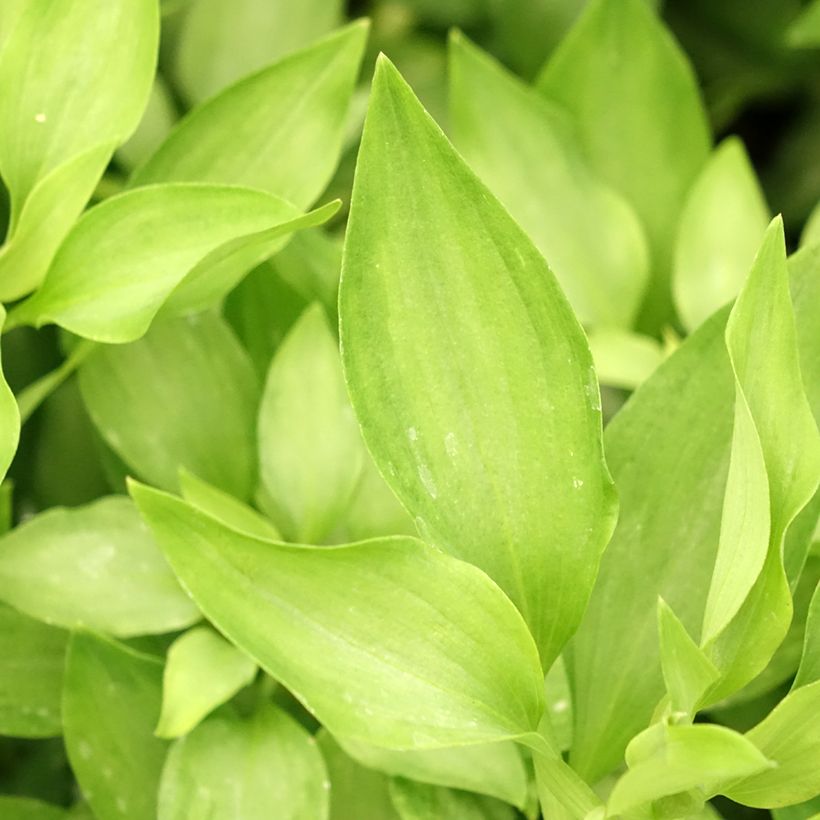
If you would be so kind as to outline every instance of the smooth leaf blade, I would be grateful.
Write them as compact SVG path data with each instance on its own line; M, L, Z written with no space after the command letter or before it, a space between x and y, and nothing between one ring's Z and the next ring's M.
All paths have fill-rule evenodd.
M469 792L416 782L402 777L391 780L390 791L393 804L402 820L513 820L517 815L512 807L504 803Z
M16 452L19 440L21 419L17 403L13 394L7 383L0 364L0 482L4 479ZM6 316L5 310L0 304L0 331L2 331Z
M257 670L256 663L206 625L186 631L169 647L163 678L163 691L162 708L155 733L158 737L174 738L188 733L216 708L227 701L241 688L251 682Z
M383 475L415 519L423 537L485 570L517 604L534 635L545 667L549 667L580 619L616 514L616 497L603 459L598 386L584 335L549 270L532 243L454 151L389 62L382 58L377 69L357 170L344 256L340 300L342 349L347 383L366 441ZM431 184L416 184L423 175Z
M818 585L811 600L806 620L803 650L798 669L793 684L793 690L820 680L820 585Z
M181 580L218 629L291 690L333 733L389 748L423 748L476 743L513 737L530 731L538 722L543 706L543 688L535 646L515 608L483 573L411 538L396 537L337 547L315 548L287 545L249 537L231 530L171 496L133 483L130 490Z
M593 175L581 150L567 114L516 79L463 36L455 32L449 40L450 118L455 146L532 238L546 259L580 320L585 324L630 327L640 305L648 275L648 253L641 225L628 203Z

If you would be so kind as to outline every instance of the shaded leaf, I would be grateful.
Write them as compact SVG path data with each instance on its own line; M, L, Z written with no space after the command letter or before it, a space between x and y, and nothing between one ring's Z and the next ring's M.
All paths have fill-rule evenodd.
M390 787L390 794L401 820L515 820L517 815L514 809L503 802L469 792L421 783L401 778L392 780Z
M793 690L820 681L820 585L818 585L811 600L805 626L805 635L801 660L793 685Z
M25 797L0 796L0 815L6 820L67 820L68 815L62 807L47 803L36 799Z
M820 2L813 0L800 14L790 27L787 33L788 40L792 46L800 48L817 48L820 44Z
M0 481L3 480L16 452L19 439L20 427L20 414L17 403L6 381L0 364ZM0 304L0 332L2 330L6 315L5 311Z
M601 383L624 389L634 390L654 372L663 360L664 356L663 351L659 343L651 337L616 329L607 328L590 331L588 339L597 374Z

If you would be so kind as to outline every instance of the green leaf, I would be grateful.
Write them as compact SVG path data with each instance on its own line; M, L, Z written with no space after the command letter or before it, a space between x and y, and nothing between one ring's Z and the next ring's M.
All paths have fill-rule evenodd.
M329 820L399 820L389 795L389 779L380 772L365 768L347 755L325 729L321 729L315 738L325 761L331 786L330 793L330 809Z
M314 303L291 329L271 362L259 410L258 434L261 481L268 500L266 507L289 541L308 543L321 543L339 522L350 504L367 456L345 386L337 340L331 331L322 307Z
M791 691L776 707L769 716L747 733L748 737L777 767L744 780L727 791L727 795L737 802L756 807L772 808L806 801L820 794L820 724L817 719L820 709L820 680Z
M532 243L455 152L390 63L382 57L377 68L358 164L346 241L340 296L341 336L346 378L365 439L381 472L416 521L423 538L484 569L518 605L535 638L547 670L579 622L616 515L616 498L602 454L600 402L597 381L584 335L545 262Z
M221 0L197 0L187 11L181 24L174 56L175 78L188 100L198 102L212 95L243 76L298 48L302 47L339 25L343 18L341 0L306 0L297 4L274 2L267 0L234 0L229 7Z
M159 32L158 5L152 0L124 0L101 8L92 0L53 4L52 0L36 0L23 4L0 57L0 172L11 195L12 216L9 237L0 257L0 299L7 301L24 295L40 283L59 244L85 204L116 145L124 141L136 127L147 100L154 71Z
M820 817L820 794L818 796L804 803L798 805L776 809L772 810L772 817L776 820L818 820Z
M115 157L119 164L130 170L144 163L159 147L173 128L178 116L175 104L170 89L160 73L155 76L145 110L136 130L126 142L117 149Z
M788 40L791 45L798 48L817 48L820 44L820 2L813 0L800 14L790 27L787 33Z
M531 237L546 259L580 320L587 325L630 326L640 305L648 276L648 252L641 224L627 201L597 179L586 163L571 121L565 112L519 81L458 32L449 39L450 119L455 146Z
M722 674L722 680L710 694L712 703L740 688L762 671L786 635L793 611L789 581L784 563L784 541L787 530L801 509L811 500L820 482L820 436L802 382L793 307L790 294L782 220L777 219L770 225L747 282L733 307L726 329L726 342L737 385L737 402L748 404L749 426L743 433L745 448L756 428L766 472L760 475L759 454L751 462L746 453L740 457L742 478L734 485L738 414L728 479L716 569L726 567L720 594L723 600L746 596L729 623L727 615L719 634L704 627L703 646ZM753 538L768 539L767 551L757 559L758 578L746 570L746 549L751 554ZM739 483L760 484L768 473L770 521L749 506L766 504L766 495L757 491L750 493ZM740 492L739 510L734 508L730 493ZM727 505L732 521L727 525ZM728 550L729 558L724 561L724 548ZM709 598L705 614L711 613Z
M390 787L391 798L401 820L515 820L517 814L512 807L499 801L469 792L421 783L402 778L392 780Z
M363 765L395 777L400 777L435 785L479 793L497 798L520 808L524 807L527 797L527 775L521 754L513 742L503 742L448 749L437 749L421 751L393 751L337 737L337 741L348 755Z
M20 412L13 394L7 383L0 363L0 482L4 479L16 452L19 439L20 427ZM0 304L0 333L2 331L6 316L4 308Z
M542 678L534 645L518 613L496 586L478 569L452 558L412 538L396 537L337 547L316 548L281 544L236 533L172 496L132 482L131 491L179 577L216 627L291 691L332 733L388 748L407 749L473 744L514 737L533 730L543 709Z
M52 321L75 333L97 341L119 343L133 341L145 333L159 310L170 296L174 312L185 312L211 305L235 285L247 271L279 248L293 231L323 222L336 209L331 205L303 216L289 203L262 192L249 189L211 185L173 184L147 187L112 197L89 211L72 230L61 247L40 290L15 310L15 321L42 324Z
M663 600L659 598L658 607L658 617L661 661L664 679L673 712L686 714L689 718L693 718L703 696L720 675L719 671L703 653L671 609Z
M68 757L83 794L99 820L157 820L157 790L168 744L152 735L160 708L162 665L159 660L133 651L120 644L87 633L77 633L70 639L67 657L63 706L65 743Z
M0 539L0 599L29 615L45 622L69 628L88 627L124 637L169 631L190 625L200 617L198 611L180 588L147 529L128 497L110 496L85 507L73 509L53 508L34 517Z
M0 815L6 820L67 820L68 816L65 810L61 807L30 798L24 797L0 796Z
M47 737L61 734L61 695L67 635L64 631L41 623L9 607L0 605L0 734L18 737Z
M203 820L232 817L248 820L325 820L328 815L328 783L324 762L312 736L286 713L271 706L266 706L245 720L225 712L212 716L187 736L175 742L169 753L160 784L158 820Z
M368 29L367 21L359 21L239 82L197 108L184 118L152 157L134 176L133 185L161 182L204 182L250 186L279 196L303 208L312 203L330 181L341 151L347 110L358 73Z
M664 359L664 354L660 344L654 338L623 330L606 328L592 331L589 335L589 344L600 383L633 391L654 372Z
M137 474L162 487L177 488L180 465L211 484L241 499L249 498L254 488L256 467L255 418L259 387L250 361L225 323L214 314L203 315L157 323L143 339L128 345L99 347L82 365L79 371L80 388L89 413L103 438Z
M674 241L681 210L688 191L708 156L710 135L694 72L677 44L644 0L593 0L552 56L538 80L538 88L553 100L564 105L577 119L581 141L595 170L632 204L646 228L652 255L652 276L642 312L642 329L655 331L673 319L670 279Z
M188 733L218 706L226 702L240 689L251 682L257 671L256 664L247 656L207 626L200 626L183 633L169 648L164 672L162 709L155 733L159 737L174 738Z
M793 690L820 681L820 585L818 585L811 600L805 626L805 635L802 655L796 676L793 683Z
M727 785L738 779L770 768L771 764L756 746L742 735L720 726L703 724L685 726L664 726L659 734L652 728L648 731L656 735L651 741L653 747L648 755L630 765L629 769L617 782L610 796L607 807L609 814L617 815L662 798L697 788L707 798L724 790Z
M820 244L820 202L819 202L812 211L807 220L800 238L800 248Z
M728 138L717 147L693 184L681 213L675 247L673 286L676 305L684 325L691 330L699 325L716 310L735 297L743 285L770 219L769 210L755 173L742 142L736 138Z
M234 497L199 479L183 467L179 474L179 484L183 498L189 503L203 512L221 521L231 528L247 534L270 539L281 540L281 535L273 523L263 515Z

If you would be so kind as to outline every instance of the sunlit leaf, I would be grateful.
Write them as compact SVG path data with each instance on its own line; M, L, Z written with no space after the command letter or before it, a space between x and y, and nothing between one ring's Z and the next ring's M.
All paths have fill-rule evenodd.
M444 787L415 782L401 778L391 781L390 791L391 797L401 820L515 820L517 814L512 807L502 802L466 791L461 791Z
M600 383L633 391L641 384L657 369L664 357L661 345L651 337L627 331L606 328L592 331L589 335L589 344Z

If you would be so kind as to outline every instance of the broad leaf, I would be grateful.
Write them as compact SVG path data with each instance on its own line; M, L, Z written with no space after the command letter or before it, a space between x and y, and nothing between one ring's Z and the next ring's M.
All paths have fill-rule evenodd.
M179 586L144 523L128 498L111 496L86 507L74 509L51 509L22 524L0 539L0 599L39 620L69 628L86 627L125 637L142 634L166 632L189 625L200 618L198 611Z
M638 311L648 276L648 253L641 225L629 204L595 177L588 166L567 114L511 75L457 32L449 40L450 120L455 146L533 239L550 266L580 320L585 324L629 327Z
M820 722L816 719L820 711L820 680L798 688L787 695L765 720L748 732L747 737L770 759L776 764L775 768L744 780L726 793L734 800L750 806L770 808L798 803L817 796L820 791Z
M221 0L196 0L185 13L179 32L174 55L175 76L188 101L198 102L212 95L243 76L308 43L330 31L342 21L342 0L303 0L297 4L256 0L233 0L229 6Z
M776 808L772 810L772 817L776 820L816 820L820 819L820 794L813 799L797 805L781 808Z
M251 717L242 719L225 712L213 716L171 747L162 775L159 793L158 820L207 820L232 817L248 820L326 820L329 796L325 764L313 738L289 715L271 706L264 706Z
M61 697L66 645L68 636L63 630L48 626L10 608L0 604L0 734L17 737L47 737L61 734Z
M172 496L133 483L130 490L180 579L219 630L292 691L334 734L389 748L403 749L464 745L518 736L534 730L543 708L543 688L536 650L520 616L499 589L480 571L414 539L398 537L336 547L318 548L286 545L236 533Z
M731 137L718 146L689 191L680 219L675 248L673 287L676 305L684 325L691 330L699 325L716 310L735 297L744 283L769 221L769 212L761 188L742 142Z
M793 689L797 689L803 686L820 681L820 585L818 585L811 600L805 626L805 635L802 655L799 667L793 683Z
M514 820L518 815L512 807L502 802L466 791L461 791L444 787L415 782L401 778L391 781L390 792L392 800L401 820Z
M39 292L15 309L15 321L41 325L50 321L82 336L101 342L118 343L133 341L144 334L164 302L171 296L177 313L212 305L252 267L281 246L291 232L326 220L333 206L300 217L295 207L277 197L249 189L214 185L168 184L134 190L112 198L90 210L72 230L61 247Z
M399 752L337 738L346 753L363 765L393 776L492 796L523 809L527 796L527 775L521 754L517 746L511 742L505 742L447 749Z
M0 815L6 820L68 820L69 816L63 807L50 804L32 798L22 797L0 796Z
M576 117L583 145L595 170L630 201L646 227L652 255L652 277L642 312L643 329L656 330L673 318L670 282L673 247L678 220L686 195L709 152L710 136L694 73L678 46L645 0L593 0L548 62L537 85L550 98L563 105Z
M116 145L124 141L137 125L148 96L155 65L159 28L158 5L152 0L124 0L101 7L93 0L59 3L48 0L33 0L22 5L0 56L0 173L11 194L12 215L9 236L0 256L0 299L7 301L24 295L40 283L60 242L84 206Z
M157 323L143 339L128 345L99 347L80 367L79 380L84 402L103 439L137 474L167 489L177 487L179 466L183 466L212 485L244 500L253 492L256 471L255 418L259 389L250 361L225 323L213 314Z
M17 403L6 381L0 363L0 481L3 480L16 452L19 438L21 420ZM0 332L2 331L6 316L5 310L0 304Z
M351 500L361 475L366 454L345 386L337 341L320 306L313 304L291 330L279 348L270 366L259 410L258 427L260 473L267 500L266 507L289 541L320 544L340 522Z
M648 378L663 361L664 355L661 345L654 339L648 336L616 329L601 329L592 331L589 335L589 344L600 383L633 391Z
M544 668L548 668L580 620L616 513L616 499L602 453L599 391L585 337L548 267L534 245L455 152L390 63L383 57L378 64L356 173L340 291L341 338L346 377L368 447L383 475L415 519L423 538L484 569L518 605L536 639Z
M145 110L137 128L128 140L116 150L115 158L119 164L130 170L144 163L157 149L173 128L178 116L175 104L170 89L159 72L155 77Z
M76 633L69 642L63 702L65 744L71 766L83 793L98 820L157 820L157 788L168 744L154 737L153 730L160 709L162 664L158 659L137 653L119 644L85 633Z
M173 738L186 734L217 707L227 701L241 688L251 682L257 671L256 664L247 656L207 626L201 626L188 631L175 640L168 650L163 680L162 708L155 734L160 737Z
M328 37L235 84L188 114L135 176L133 185L161 182L203 182L250 186L280 196L300 207L309 206L328 184L341 152L347 109L358 73L368 29L366 20L349 25Z
M199 479L184 468L180 468L179 483L182 496L188 503L222 522L231 528L247 534L265 538L281 539L281 535L273 523L257 511L225 492Z

